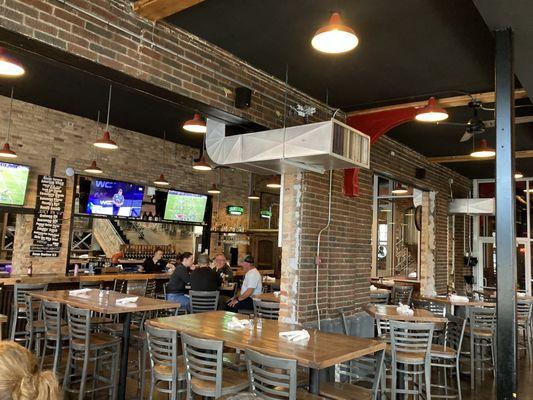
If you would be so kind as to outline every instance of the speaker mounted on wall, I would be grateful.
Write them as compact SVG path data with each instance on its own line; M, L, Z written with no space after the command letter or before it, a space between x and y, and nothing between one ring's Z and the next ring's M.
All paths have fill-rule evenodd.
M250 88L244 87L239 87L235 88L235 107L240 109L249 108L251 104L251 99L252 91Z

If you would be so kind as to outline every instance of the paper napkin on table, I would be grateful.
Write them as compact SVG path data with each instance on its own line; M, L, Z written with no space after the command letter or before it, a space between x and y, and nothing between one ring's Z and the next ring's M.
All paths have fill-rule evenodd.
M376 286L372 285L370 285L370 291L376 291L378 288Z
M275 291L272 293L276 296L279 296L280 294L280 292L279 291Z
M88 294L91 290L90 288L82 288L84 289L69 290L69 295L78 296L83 296Z
M138 296L135 296L131 297L127 297L119 299L116 300L116 304L123 305L134 303L136 303L138 299Z
M265 282L275 282L276 280L276 278L275 277L265 276L264 279Z
M248 326L250 325L250 321L246 319L240 319L234 316L228 323L228 325L227 325L229 329L243 329Z
M461 296L453 294L450 294L449 299L452 303L455 302L469 302L469 298L465 296Z
M524 292L517 292L517 297L526 297L526 293Z
M308 331L304 329L300 330L291 331L283 332L279 332L279 337L285 338L289 340L290 341L298 341L307 340L311 337L310 336Z
M399 303L399 305L396 309L396 310L399 314L404 315L410 316L414 315L414 310L413 310L407 305L405 305L401 303Z

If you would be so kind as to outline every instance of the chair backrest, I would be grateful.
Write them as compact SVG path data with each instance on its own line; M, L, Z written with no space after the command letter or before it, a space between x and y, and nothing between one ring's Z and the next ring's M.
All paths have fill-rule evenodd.
M24 295L24 304L26 309L25 316L29 326L33 326L34 321L36 321L40 318L42 301L38 299L33 298L30 294L26 293Z
M174 380L178 380L178 370L177 363L179 344L177 330L168 330L155 327L148 322L145 322L144 327L147 337L150 361L152 370L157 366L170 367L173 379Z
M190 300L191 313L200 313L210 311L216 311L218 306L219 295L219 291L191 291L189 292Z
M200 339L181 332L182 345L186 368L186 374L189 390L192 389L190 384L192 377L200 381L203 381L215 387L214 393L208 396L217 398L221 396L222 390L223 352L223 342L216 340ZM206 395L204 392L199 395Z
M131 281L127 281L127 284L126 293L129 294L140 296L145 296L147 287L148 280L129 280Z
M71 344L75 340L80 340L84 342L85 346L88 350L90 343L91 321L91 314L90 310L73 307L69 305L67 307L68 324L71 340Z
M79 288L81 289L86 288L97 289L101 289L102 287L102 283L99 281L80 281L79 284Z
M386 339L388 342L390 339L390 331L391 329L389 320L382 320L378 318L375 319L375 320L377 332L378 337L381 338Z
M25 297L26 293L30 293L35 291L45 291L47 288L47 284L35 284L19 283L15 283L14 288L14 299L15 305L20 307L25 305Z
M519 318L529 321L531 320L532 316L533 303L529 301L523 300L519 300L517 301L516 312L516 317Z
M410 355L417 356L422 353L424 354L424 361L429 363L430 355L430 351L433 337L434 323L424 323L406 322L391 320L390 322L391 347L392 351L392 360L395 364L398 352L409 353Z
M370 302L376 304L388 304L390 295L389 293L372 293L372 290L370 293Z
M157 283L155 279L151 279L147 281L145 295L147 297L155 298L156 294Z
M446 315L446 305L447 304L438 302L430 301L428 304L427 309L434 314L440 316L445 317Z
M245 349L250 389L251 393L261 399L274 400L285 399L292 400L296 400L297 386L297 367L296 360L273 357L251 350Z
M460 317L452 315L448 315L447 319L445 336L444 345L457 351L457 357L459 357L463 339L466 324L466 320Z
M407 305L411 305L411 299L413 290L413 286L408 285L406 286L398 285L394 285L391 294L391 304L397 305L400 303Z
M122 293L126 293L128 284L128 282L127 280L119 279L115 279L114 281L113 290Z
M253 305L254 303L254 313L256 317L260 318L276 320L278 319L279 315L280 304L276 302L271 302L258 300L254 300Z
M495 326L496 316L496 312L495 308L489 307L482 308L478 307L470 307L468 314L469 322L471 331L480 330L484 330L494 332Z
M51 335L55 336L60 340L61 324L62 321L61 316L61 303L43 300L42 305L44 323L45 327L45 331L47 336Z

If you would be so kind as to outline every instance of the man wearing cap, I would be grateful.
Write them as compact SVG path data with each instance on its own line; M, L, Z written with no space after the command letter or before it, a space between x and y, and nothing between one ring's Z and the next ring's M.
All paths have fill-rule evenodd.
M198 265L195 269L191 274L191 290L196 291L215 291L219 288L221 281L220 277L214 270L210 268L209 263L209 256L206 254L200 254L198 257Z
M253 256L247 255L241 264L245 273L244 280L239 295L232 298L228 304L228 311L238 312L238 310L253 310L253 296L262 293L262 279L260 273L255 267Z

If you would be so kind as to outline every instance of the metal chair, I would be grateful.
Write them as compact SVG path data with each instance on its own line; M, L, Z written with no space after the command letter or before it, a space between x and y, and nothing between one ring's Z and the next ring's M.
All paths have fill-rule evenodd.
M179 337L177 331L157 328L151 325L147 321L145 328L151 367L151 381L150 386L149 399L153 399L155 390L160 392L169 394L171 399L176 399L180 393L187 392L183 385L186 381L184 357L179 355ZM159 383L166 383L169 388L161 387Z
M297 381L297 362L293 359L287 359L269 356L252 350L247 349L245 350L250 390L251 394L259 399L272 400L277 400L281 399L294 400L302 398L309 399L320 399L321 397L313 395L298 388Z
M154 279L150 279L149 281L148 279L146 286L145 295L146 297L155 298L156 296L157 285L157 281Z
M431 348L431 367L442 368L444 371L444 385L436 384L432 385L432 388L437 388L445 390L443 395L439 394L438 398L455 398L462 399L460 376L460 360L461 350L466 324L466 320L462 318L449 314L446 326L444 344L433 344ZM455 372L456 387L449 386L447 381L448 371ZM449 390L454 390L455 393L448 395ZM437 397L434 393L432 397Z
M41 361L41 370L43 368L47 350L48 349L53 351L53 357L52 370L57 376L60 365L62 349L68 349L68 343L64 343L65 341L70 340L69 330L67 325L63 323L61 311L62 311L61 302L42 301L43 318L45 330L43 351Z
M520 350L525 350L529 358L530 365L533 363L533 356L532 349L533 351L532 338L532 323L533 303L530 301L522 300L518 299L516 309L517 326L518 348Z
M486 308L472 307L468 309L468 320L469 324L465 331L465 335L469 336L470 344L470 352L468 353L470 358L470 368L471 388L474 390L476 370L480 370L483 378L485 370L492 370L495 376L494 361L494 335L496 316L495 308ZM486 351L490 351L490 357L484 355ZM487 367L484 365L488 362L492 363Z
M41 300L33 299L30 294L25 294L24 296L26 312L25 311L26 325L25 330L26 334L25 343L25 347L31 351L35 350L36 355L40 357L40 346L45 330L44 322L41 318Z
M392 399L396 399L396 393L411 394L419 396L422 392L422 387L425 387L425 398L430 400L431 374L431 366L430 361L431 349L434 327L434 323L419 323L403 322L391 320L390 323L391 345L390 356L392 368L391 385L391 393ZM398 372L403 375L404 388L398 388ZM408 386L409 381L408 376L412 375L413 386L410 390ZM421 384L424 379L424 385Z
M122 293L126 293L127 288L128 284L128 281L123 279L115 279L113 283L113 291L116 291Z
M262 301L258 299L254 299L253 303L254 307L254 313L255 317L274 320L278 320L279 314L280 304L275 302Z
M371 290L370 295L370 302L374 304L388 304L389 302L390 293L373 293Z
M68 356L63 383L63 392L78 393L78 400L83 400L86 394L107 391L107 396L112 399L117 398L119 364L121 340L112 336L102 333L92 333L91 326L91 314L89 310L67 306L68 324L70 337ZM91 389L87 389L88 385L87 379L89 374L89 363L93 364L92 383ZM100 370L103 363L110 364L105 367L109 371L109 376L99 375ZM82 368L81 373L77 370L77 362L82 362ZM79 383L79 387L74 387L75 383ZM104 383L98 387L97 383ZM78 382L77 376L81 377Z
M191 313L200 313L210 311L216 311L218 306L219 296L219 291L192 291L192 289L189 293L190 299L190 305Z
M396 305L400 303L411 306L411 301L413 289L413 286L394 285L391 294L391 304Z
M33 284L15 283L14 288L14 300L13 305L11 322L10 339L13 341L17 340L21 341L26 339L26 331L24 330L17 331L17 326L20 320L26 322L26 310L25 294L37 291L45 291L47 288L47 284ZM23 339L16 339L22 335Z
M218 398L224 395L237 393L247 388L249 384L247 375L230 369L223 369L223 341L202 339L182 333L181 337L186 369L187 388L188 398L193 398L193 393L197 395Z

